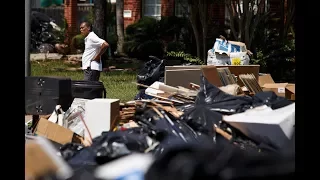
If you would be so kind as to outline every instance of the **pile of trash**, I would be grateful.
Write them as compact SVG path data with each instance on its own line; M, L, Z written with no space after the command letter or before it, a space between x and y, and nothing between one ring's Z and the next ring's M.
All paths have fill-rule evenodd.
M51 53L55 52L55 44L59 42L60 41L58 36L56 35L61 29L55 22L52 18L48 17L47 15L36 11L32 11L31 14L31 52L39 53Z
M250 56L253 55L251 51L246 49L246 45L244 43L240 42L232 41L228 41L225 37L221 36L219 37L221 38L216 38L213 48L208 50L207 63L207 65L249 65L250 60Z
M272 92L261 92L252 97L246 96L234 96L226 93L211 84L202 75L200 89L197 95L189 97L189 101L185 102L168 96L168 100L153 99L149 100L139 100L121 104L120 120L125 121L125 123L118 121L118 125L94 138L88 144L70 142L63 145L60 149L61 156L74 171L72 179L77 179L82 176L86 176L86 179L97 179L96 175L109 178L115 174L120 177L129 170L142 173L142 179L171 179L175 178L186 179L194 179L198 177L225 179L235 179L247 177L273 176L275 172L269 168L276 168L278 173L286 175L294 172L294 156L286 151L290 149L291 137L294 132L295 104L285 98L277 96ZM142 168L138 166L127 169L119 167L119 172L108 174L107 171L100 172L99 168L128 156L133 156L137 154L145 154L152 155L148 162L149 166Z
M128 179L132 178L141 180L172 179L188 180L195 179L207 179L230 180L249 178L293 177L295 172L295 102L279 95L275 91L256 91L249 95L244 94L237 84L219 87L212 85L204 75L200 75L200 85L190 83L190 88L174 87L164 84L161 79L163 75L162 60L155 63L146 62L154 66L146 65L137 78L138 89L142 90L135 100L124 103L120 103L119 99L75 99L69 109L65 112L58 105L51 115L41 116L39 121L33 125L32 133L27 127L29 141L26 145L26 165L26 172L29 176L52 177L63 179L83 179L90 180L113 179ZM243 77L243 81L249 89L260 85L251 78ZM44 156L38 162L34 154L42 154L41 151L46 152L50 163L38 164L44 162ZM38 152L34 153L36 148Z

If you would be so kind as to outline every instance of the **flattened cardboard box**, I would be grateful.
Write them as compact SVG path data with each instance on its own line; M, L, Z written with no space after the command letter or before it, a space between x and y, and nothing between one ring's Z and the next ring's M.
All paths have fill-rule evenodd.
M72 142L81 144L82 142L82 137L78 135L70 130L59 125L51 122L46 119L42 118L41 117L37 124L35 130L35 134L44 137L60 144L64 144Z

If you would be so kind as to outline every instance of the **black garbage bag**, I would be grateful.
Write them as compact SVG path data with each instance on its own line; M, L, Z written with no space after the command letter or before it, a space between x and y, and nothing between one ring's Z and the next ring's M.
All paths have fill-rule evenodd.
M248 151L260 151L258 150L265 151L277 151L278 148L266 137L257 137L249 138L244 135L238 130L230 126L232 130L232 140L228 141L224 138L219 138L216 133L213 127L213 123L218 126L221 125L222 119L222 115L220 113L210 110L210 107L203 105L191 104L186 106L179 108L184 110L184 114L181 116L181 120L185 121L191 128L199 134L205 134L211 137L211 142L207 143L225 143L227 142L235 145L241 149Z
M51 18L45 14L37 11L32 11L31 14L31 20L36 20L40 22L50 22L51 20Z
M236 96L228 94L224 92L217 87L208 82L206 78L202 74L200 75L201 81L200 90L198 94L196 99L195 104L200 104L207 105L212 110L225 114L229 115L243 112L251 108L257 107L263 105L267 105L273 109L277 109L286 106L294 102L285 99L287 98L277 96L274 92L260 92L256 94L252 97L248 96Z
M159 133L153 137L151 133L149 136L150 136L161 142L166 139L170 139L174 137L178 138L184 142L201 142L203 138L204 139L205 139L209 138L204 134L200 134L198 133L184 121L178 118L178 119L174 117L169 113L168 113L160 108L158 108L158 110L161 115L161 116L155 112L152 108L147 108L146 105L140 109L138 108L136 109L135 120L138 124L148 129L157 133Z
M253 98L253 106L255 107L263 105L267 105L268 106L272 109L276 109L284 107L289 105L293 103L293 102L283 97L278 96L272 91L269 91L265 92L260 92L254 95Z
M50 52L50 53L54 52L54 48L53 45L58 42L57 41L57 37L54 35L52 23L53 25L54 21L54 20L46 15L47 14L39 13L41 12L32 11L31 16L31 47L30 47L32 52L43 53L45 53ZM46 44L43 46L41 45Z
M87 147L80 147L76 144L67 144L63 146L60 150L62 155L65 159L71 166L80 167L85 165L92 166L96 166L110 161L129 154L133 152L142 152L149 147L148 145L147 138L148 134L141 128L132 128L127 130L121 131L107 132L103 132L101 136L94 138L91 146Z
M160 81L160 79L164 77L164 61L157 58L153 56L149 56L149 57L151 60L145 63L138 73L137 78L137 83L143 84L148 86L152 85L155 81ZM138 86L138 89L144 89L144 87Z
M211 110L220 112L226 114L231 114L243 112L245 109L249 109L251 107L252 103L252 98L248 96L234 96L224 92L217 87L208 82L208 80L201 73L200 77L201 79L200 90L197 96L195 103L198 104L207 105Z
M60 147L60 153L63 159L68 160L72 158L77 152L84 148L84 146L80 144L74 143L67 143Z
M192 142L197 143L203 143L209 141L210 137L202 133L198 133L191 128L187 123L181 120L174 117L160 108L158 110L161 115L157 114L153 109L149 108L145 105L141 107L136 109L135 120L139 125L149 130L149 136L159 142L159 145L150 151L156 156L160 155L161 153L165 151L166 147L170 147L172 143L180 142L183 143L188 143Z
M249 153L229 144L220 145L206 144L201 145L189 143L187 144L177 144L169 148L160 156L156 158L156 159L147 172L145 176L145 180L156 180L160 179L173 180L177 179L182 180L192 180L201 179L205 180L210 179L225 180L248 179L261 179L273 177L292 177L295 172L295 158L293 154L284 154L276 153L264 154L252 152Z
M45 44L41 44L38 48L40 53L53 53L54 51L54 46L51 44L43 43ZM47 40L43 40L44 42Z
M278 152L280 148L267 137L266 136L262 136L251 134L250 137L248 137L242 133L242 132L235 128L231 126L224 122L223 122L220 124L220 128L224 126L229 127L232 131L232 138L231 142L235 145L241 149L248 151L270 152Z
M210 107L206 105L200 104L191 104L178 108L180 109L185 113L181 116L181 120L185 121L192 129L199 133L202 133L212 137L214 136L214 128L213 124L219 124L220 121L222 121L222 115L210 109Z
M122 131L106 132L102 133L100 143L98 146L96 150L96 162L99 164L103 164L105 163L132 153L133 152L144 152L149 146L147 140L147 138L148 134L141 128L133 128Z

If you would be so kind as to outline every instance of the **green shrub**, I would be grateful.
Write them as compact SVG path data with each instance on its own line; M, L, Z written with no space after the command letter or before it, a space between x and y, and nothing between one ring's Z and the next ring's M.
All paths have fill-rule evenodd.
M110 46L111 52L113 56L113 52L115 52L117 48L117 34L115 33L109 33L107 36L107 41Z
M253 64L259 64L260 66L260 72L269 73L270 73L273 78L276 82L293 82L294 84L295 78L295 44L294 40L290 40L282 42L274 40L274 41L268 43L268 45L264 49L260 49L257 53L257 58L251 60L252 65Z
M84 39L85 37L83 35L79 34L75 36L72 38L72 45L75 49L79 49L83 51L85 48Z
M156 56L160 58L162 58L162 57L164 53L164 46L161 40L160 35L161 32L159 26L158 21L153 18L147 17L143 17L137 22L128 26L126 29L126 35L123 49L126 54L130 57L138 58L139 59L143 60L147 60L150 55Z
M185 38L190 40L190 36L188 33L188 20L185 18L181 18L173 16L167 17L161 17L160 21L150 17L144 17L135 23L130 25L126 29L126 35L124 45L124 51L128 56L133 57L140 59L148 59L148 56L152 55L161 58L165 55L165 49L172 51L185 51L186 47L185 43L183 43ZM176 42L169 43L174 40ZM168 43L167 47L164 46Z
M201 59L197 57L195 57L190 54L185 53L181 51L179 52L169 51L171 52L167 52L167 59L182 59L186 62L197 65L202 65L204 64L202 60L201 62Z
M54 43L66 43L67 31L68 26L67 22L65 18L63 18L63 24L60 28L62 29L60 31L53 29L53 33L56 38L56 42Z
M169 42L167 46L167 52L173 51L177 52L181 51L185 51L185 44L181 42L177 41L172 41L174 42Z

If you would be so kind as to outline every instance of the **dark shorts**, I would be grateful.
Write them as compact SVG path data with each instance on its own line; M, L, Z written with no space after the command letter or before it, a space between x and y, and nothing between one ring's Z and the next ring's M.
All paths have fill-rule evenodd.
M100 71L96 70L92 70L86 69L84 71L84 80L89 81L99 81L100 75Z

